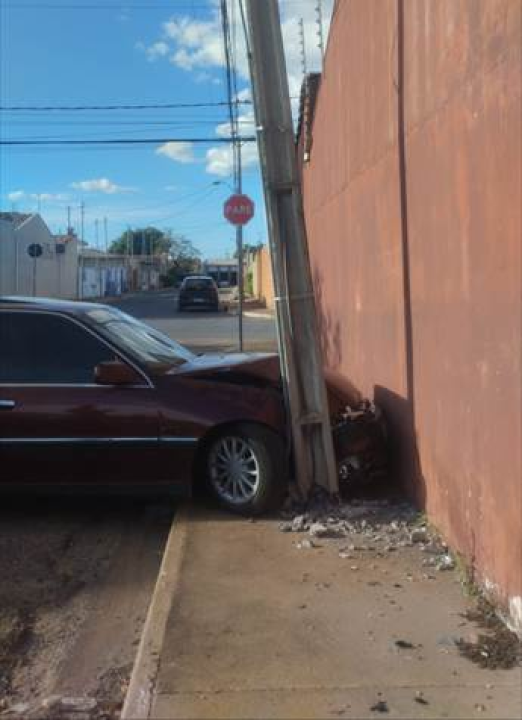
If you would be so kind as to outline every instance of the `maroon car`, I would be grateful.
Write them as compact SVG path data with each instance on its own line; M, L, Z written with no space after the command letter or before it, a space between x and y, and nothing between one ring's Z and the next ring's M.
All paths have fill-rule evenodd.
M162 487L188 493L200 477L221 504L239 512L258 513L277 503L285 492L289 469L289 449L278 358L274 355L195 355L159 332L112 307L95 304L19 298L0 298L0 488L75 486L89 488ZM349 399L350 390L330 381L329 392L333 412Z

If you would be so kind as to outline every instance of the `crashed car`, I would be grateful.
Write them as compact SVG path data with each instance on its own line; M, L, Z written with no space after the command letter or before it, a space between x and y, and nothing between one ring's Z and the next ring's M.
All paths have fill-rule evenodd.
M160 488L186 494L201 482L223 507L246 514L259 514L283 500L291 470L288 437L278 358L275 354L196 355L163 334L112 307L96 304L37 299L0 298L0 489L84 488L95 489ZM342 480L366 473L380 424L374 410L354 411L354 396L339 379L329 376L327 381L334 426L334 439Z

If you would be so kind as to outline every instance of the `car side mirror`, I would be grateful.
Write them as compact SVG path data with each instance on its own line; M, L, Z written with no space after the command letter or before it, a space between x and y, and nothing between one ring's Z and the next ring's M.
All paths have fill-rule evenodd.
M96 383L102 385L129 385L141 383L142 379L135 370L128 365L118 360L101 362L97 365L94 372Z

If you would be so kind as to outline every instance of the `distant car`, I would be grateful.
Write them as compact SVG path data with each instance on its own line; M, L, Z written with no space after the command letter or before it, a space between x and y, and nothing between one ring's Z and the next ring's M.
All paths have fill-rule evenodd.
M188 493L200 481L224 508L249 515L258 514L281 503L291 471L291 454L278 355L264 354L210 354L198 356L156 330L111 306L53 300L0 297L0 490L70 488L127 490L149 488ZM354 412L345 409L357 405L357 397L348 383L332 375L326 375L330 410L335 421L334 438L340 474L350 481L354 472L367 464L371 448L380 445L381 435L375 415L368 406Z
M220 306L218 288L216 282L209 276L189 276L184 279L180 288L178 304L180 312L189 308L208 308L214 311L219 311Z

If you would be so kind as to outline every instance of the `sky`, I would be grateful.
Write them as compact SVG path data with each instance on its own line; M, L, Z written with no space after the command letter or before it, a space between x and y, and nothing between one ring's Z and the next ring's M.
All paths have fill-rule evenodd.
M0 0L0 140L12 140L137 138L182 141L116 146L0 146L0 210L40 213L54 233L66 231L69 210L72 224L80 234L80 205L84 204L84 239L100 249L126 229L152 225L189 238L206 258L231 256L235 249L235 231L223 217L223 204L232 191L231 149L228 138L226 95L223 42L218 0ZM279 0L291 97L298 97L302 78L299 20L303 17L307 70L321 69L316 8L319 0ZM255 201L255 218L244 228L244 242L254 244L266 241L266 223L256 143L243 144L244 191ZM237 0L227 0L237 46L240 107L241 130L245 136L253 136L255 130L250 99L249 78ZM212 104L208 107L129 109L108 110L106 106L203 104ZM324 34L327 38L333 0L321 0ZM44 107L70 107L103 106L103 110L27 110ZM23 107L23 112L6 108Z

